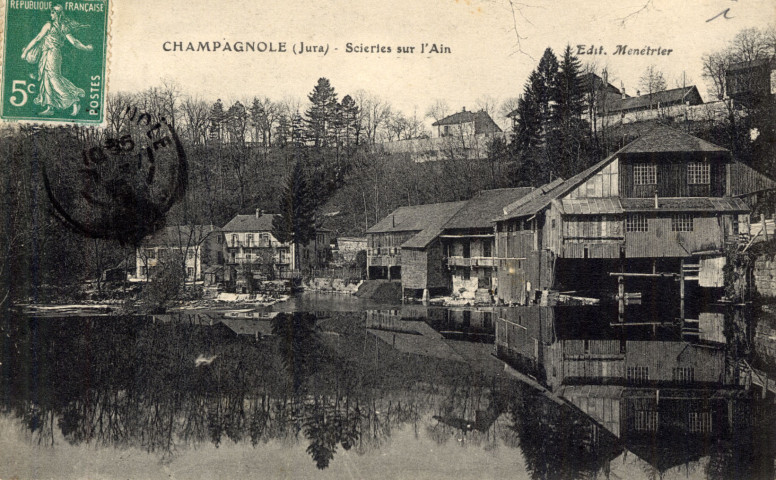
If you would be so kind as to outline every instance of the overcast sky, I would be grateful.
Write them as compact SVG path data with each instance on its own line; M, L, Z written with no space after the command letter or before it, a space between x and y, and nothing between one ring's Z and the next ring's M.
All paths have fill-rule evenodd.
M114 3L110 89L114 91L136 91L159 83L162 76L177 81L184 91L212 100L248 99L257 95L279 100L288 95L304 100L320 76L329 77L340 98L361 88L380 95L410 116L415 109L421 116L435 99L444 99L453 110L474 109L478 98L488 96L501 100L521 93L526 79L548 45L559 55L566 44L602 47L609 55L581 56L583 62L592 60L609 69L611 83L635 95L641 73L651 63L664 72L671 87L681 85L683 71L689 84L697 84L705 100L711 100L701 75L701 54L722 48L740 29L752 26L765 27L776 19L776 5L770 0L676 0L556 1L514 0L514 12L508 0L479 1L471 0L418 1L412 0L350 2L342 0L312 2L300 0L242 2L190 0L134 0ZM286 42L289 51L296 43L329 46L328 54L201 52L164 52L164 41L199 42ZM673 50L670 55L635 56L613 55L617 45L660 47ZM391 46L392 53L345 53L346 43ZM421 43L443 44L452 51L447 54L418 54ZM415 46L415 54L397 54L396 46ZM729 8L728 19L707 20Z

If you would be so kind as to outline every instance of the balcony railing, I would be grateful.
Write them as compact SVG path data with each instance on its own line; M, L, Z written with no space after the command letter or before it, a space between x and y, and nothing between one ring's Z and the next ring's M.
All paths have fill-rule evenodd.
M227 242L227 248L268 248L273 246L270 240L258 241L247 242L241 241L231 241L231 240Z
M448 258L448 266L473 267L494 267L496 263L496 259L493 257L472 257L452 256Z

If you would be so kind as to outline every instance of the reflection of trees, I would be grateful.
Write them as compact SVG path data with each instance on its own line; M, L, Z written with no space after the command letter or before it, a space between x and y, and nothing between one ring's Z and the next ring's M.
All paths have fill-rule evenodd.
M243 339L201 317L186 316L153 322L143 318L41 320L0 324L0 412L15 416L40 444L53 444L57 428L69 444L140 448L166 459L189 444L233 442L258 446L272 441L293 447L302 441L317 467L326 468L339 451L350 450L361 456L390 443L393 431L412 427L416 436L488 449L501 445L522 450L534 478L589 476L603 469L615 450L603 434L595 435L587 418L535 395L531 389L506 379L496 379L468 370L465 365L408 355L379 342L348 320L336 328L305 315L281 316L276 320L275 336L260 342ZM713 467L723 477L750 460L721 445ZM200 354L217 356L211 364L195 367L194 360ZM773 458L771 450L755 453L756 458ZM761 429L763 436L774 430L772 420ZM775 444L768 439L754 444Z
M4 413L17 416L40 443L53 444L57 427L68 443L140 448L169 458L179 447L200 442L249 442L255 446L274 440L295 445L301 433L309 444L308 451L320 469L326 467L340 447L361 454L382 446L390 437L392 429L411 422L417 426L434 397L429 386L374 373L385 365L342 357L322 340L313 315L280 316L276 324L276 336L259 344L235 337L231 333L190 316L173 317L152 322L143 318L40 320L3 325L3 331L19 348L1 350L0 407ZM211 364L195 367L194 359L201 354L217 357Z

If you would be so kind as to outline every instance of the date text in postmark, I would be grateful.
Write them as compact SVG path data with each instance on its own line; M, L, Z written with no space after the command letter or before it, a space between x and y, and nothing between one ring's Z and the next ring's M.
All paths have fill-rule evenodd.
M135 245L165 224L165 215L173 205L184 196L188 175L186 157L181 142L172 126L163 118L158 119L133 107L128 107L123 113L120 128L115 131L103 131L96 137L74 129L42 129L34 135L33 140L41 163L44 185L56 216L75 232L91 238L113 239L125 244Z
M108 0L78 0L68 1L30 0L7 0L5 10L0 117L7 120L55 121L82 124L102 123L104 114L107 46L109 14Z

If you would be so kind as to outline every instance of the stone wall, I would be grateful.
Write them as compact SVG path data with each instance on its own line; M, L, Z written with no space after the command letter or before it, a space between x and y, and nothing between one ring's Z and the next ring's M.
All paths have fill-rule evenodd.
M308 281L305 281L303 285L304 289L308 291L327 292L348 294L352 295L356 293L359 287L363 282L353 283L340 279L324 278L315 278Z
M756 290L761 296L768 297L776 297L776 259L770 256L761 256L755 261L753 277L754 275L754 286Z

